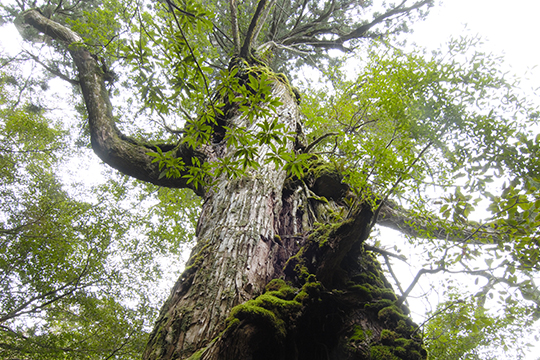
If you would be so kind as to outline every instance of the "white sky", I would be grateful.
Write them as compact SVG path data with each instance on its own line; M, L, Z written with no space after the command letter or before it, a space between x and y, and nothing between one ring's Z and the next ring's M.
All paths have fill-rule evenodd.
M486 40L485 49L490 51L497 55L504 55L510 71L522 79L530 69L540 64L540 46L538 46L538 38L540 34L539 18L540 14L540 1L534 0L445 0L442 5L432 8L431 12L426 21L415 25L413 38L418 44L431 48L436 48L452 36L457 37L461 35L479 35ZM524 82L524 86L536 88L540 86L540 69L536 69L530 75L530 80ZM538 96L537 92L532 96Z

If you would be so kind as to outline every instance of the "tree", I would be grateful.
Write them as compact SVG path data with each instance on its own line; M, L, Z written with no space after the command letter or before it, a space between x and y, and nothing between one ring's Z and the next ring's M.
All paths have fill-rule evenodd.
M140 357L147 338L147 329L157 314L157 301L162 300L153 280L161 276L158 259L165 253L176 253L166 249L170 246L178 247L179 243L170 240L163 232L183 238L183 234L165 222L153 226L154 209L146 206L145 212L135 212L129 208L144 205L144 201L126 199L125 194L134 193L129 182L112 179L100 186L84 187L69 184L61 169L77 159L73 158L74 147L68 145L71 140L68 132L61 129L60 125L44 117L45 110L22 94L13 92L19 84L25 84L28 89L33 81L7 71L8 66L2 66L4 73L0 78L0 191L2 198L0 205L0 289L0 357L4 359L87 359L105 358L132 359ZM173 196L189 202L189 198L176 191ZM188 223L178 211L176 217L185 227ZM171 196L168 191L161 191L161 197ZM161 208L163 204L157 203L153 208Z
M487 279L475 300L482 306L501 283L520 290L522 296L504 298L506 305L518 307L533 319L540 299L533 280L539 254L538 233L538 139L529 129L537 118L528 117L530 110L496 69L497 62L484 54L475 54L464 62L455 61L467 48L467 41L452 42L448 61L441 53L428 57L387 48L385 57L368 43L406 30L411 19L424 16L432 1L405 1L376 8L370 1L306 1L207 2L165 0L154 4L108 1L102 3L50 2L41 11L23 8L16 21L26 40L50 42L58 54L52 66L38 58L49 70L79 87L84 99L92 148L102 161L126 175L161 187L190 189L204 200L196 231L197 241L188 263L160 313L144 354L145 359L191 358L196 359L339 359L426 359L421 334L409 317L405 303L410 287L395 294L374 254L389 258L393 253L366 242L376 224L395 228L427 245L434 244L431 267L420 271L415 282L425 273L459 271ZM307 66L323 67L328 78L327 88L300 94L287 80ZM367 52L360 77L347 80L331 50L349 53L363 45ZM143 114L163 125L147 139L145 130L133 131L130 123L119 122L115 114L134 114L133 123ZM470 213L485 198L493 215L479 224L469 220ZM131 89L140 96L140 103L128 92L126 104L112 104L119 89ZM505 180L504 191L496 193L490 182L495 176ZM482 268L474 261L486 254L491 254ZM183 117L184 127L176 130L170 124Z

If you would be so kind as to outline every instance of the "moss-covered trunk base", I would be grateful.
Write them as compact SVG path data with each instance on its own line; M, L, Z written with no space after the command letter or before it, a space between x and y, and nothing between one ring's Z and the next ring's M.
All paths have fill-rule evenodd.
M404 306L396 307L396 295L382 273L378 262L372 253L364 250L362 233L369 225L372 213L367 210L359 212L354 221L348 221L332 226L323 226L312 234L307 243L286 265L284 279L273 279L267 286L263 294L232 309L231 314L227 320L227 329L206 348L194 356L201 359L314 360L345 359L393 359L416 360L426 359L427 355L415 325L407 315L408 309ZM321 267L326 263L332 264L332 271L321 272Z

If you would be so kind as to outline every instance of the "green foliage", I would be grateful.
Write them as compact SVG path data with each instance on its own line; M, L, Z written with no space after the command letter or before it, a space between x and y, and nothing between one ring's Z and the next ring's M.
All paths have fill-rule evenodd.
M162 190L151 207L147 199L155 189L133 189L129 182L112 180L99 186L83 188L65 181L66 160L81 156L69 143L69 133L44 116L43 111L32 111L33 107L26 105L24 96L17 99L13 94L20 79L11 74L0 77L0 237L0 357L34 359L132 359L139 358L146 341L147 333L164 293L156 290L156 281L163 275L158 261L178 252L183 239L189 239L194 228L198 202L176 190ZM177 210L178 202L182 202L182 208L191 201L195 211Z
M491 320L499 325L490 327L485 337L477 338L460 333L478 325L455 322L451 331L454 337L434 346L467 352L478 351L478 358L489 358L487 354L496 347L494 339L517 338L522 333L517 325L517 312L527 322L538 318L538 291L534 280L537 275L540 246L537 239L539 186L538 125L534 107L519 95L514 83L496 69L501 68L500 59L471 49L480 45L477 39L458 39L450 42L448 50L429 55L419 52L405 53L397 49L375 48L368 52L368 62L363 62L357 78L348 79L340 66L328 72L329 81L322 89L309 92L303 96L302 108L307 117L308 139L323 139L311 150L320 156L338 163L344 169L345 179L360 201L366 201L378 206L380 200L390 200L406 209L411 245L424 247L426 266L483 277L489 282L481 291L491 302L489 306L503 307L515 322L492 316ZM445 318L429 327L434 331L449 320ZM503 345L515 350L520 347L507 340ZM455 358L447 353L438 358ZM448 346L459 342L463 340L463 346ZM488 350L490 339L495 346ZM481 218L481 222L470 221L474 218Z
M370 50L368 61L364 64L357 79L347 81L340 69L334 69L330 75L332 80L331 86L309 95L303 103L312 137L317 138L321 133L333 131L341 134L336 142L346 166L356 171L349 171L351 182L361 188L369 186L380 194L400 192L401 185L395 186L397 181L405 186L417 186L417 182L427 177L434 183L451 186L460 174L467 174L471 178L467 190L480 190L489 183L491 176L487 174L489 165L495 163L509 170L518 170L516 162L508 163L506 154L516 150L508 140L525 129L522 124L509 121L504 117L527 110L521 100L510 93L511 85L503 80L503 75L494 73L499 60L480 53L470 55L470 50L477 42L462 39L451 43L448 52L435 54L430 57L419 53L404 53L399 50ZM330 138L318 146L331 146L335 138ZM467 63L454 60L464 56L472 56Z
M531 334L538 338L538 333L534 330L533 319L528 314L518 307L507 308L505 312L499 314L487 312L478 301L482 299L474 298L460 300L460 295L456 294L451 295L447 302L439 304L437 310L433 313L424 330L426 345L431 358L435 360L440 359L450 360L469 359L519 359L525 356L527 348L534 345L526 342L531 340Z
M183 160L179 158L174 156L172 152L163 152L158 146L155 152L149 152L146 154L154 158L152 162L157 162L159 165L159 169L161 172L159 176L160 179L164 177L173 178L177 178L182 176L181 174L185 169L185 164Z
M276 113L277 107L282 104L272 93L273 83L277 79L265 68L252 67L245 73L239 73L239 68L235 67L230 71L221 73L219 90L220 102L216 101L197 119L191 122L186 126L185 135L182 140L192 148L196 148L210 143L215 135L215 130L218 125L218 119L224 116L224 109L233 108L244 120L245 125L232 127L223 125L225 142L228 147L235 149L230 155L222 157L211 163L203 163L197 158L192 158L192 164L187 165L180 159L176 157L174 151L164 153L158 148L153 152L146 153L154 158L153 162L158 162L161 172L160 176L175 177L183 176L188 178L188 183L194 183L197 187L207 184L209 178L217 178L222 174L226 174L228 178L237 178L246 174L249 169L258 168L261 157L267 162L273 162L278 166L285 166L286 170L296 174L301 174L308 155L287 151L285 145L294 138L294 134L287 131L284 124L280 123ZM267 149L268 153L260 153L260 149Z

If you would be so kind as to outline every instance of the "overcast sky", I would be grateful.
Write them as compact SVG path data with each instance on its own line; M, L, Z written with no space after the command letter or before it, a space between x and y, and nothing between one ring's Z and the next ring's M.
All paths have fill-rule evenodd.
M480 35L485 42L481 50L503 56L507 67L505 70L520 78L523 90L536 104L540 104L540 92L534 89L540 88L540 66L535 68L540 62L540 48L538 39L540 35L540 0L444 0L444 3L432 8L430 14L426 20L414 25L414 32L410 38L419 45L431 49L437 49L452 37ZM540 359L540 343L530 351L524 360ZM403 268L401 275L410 271L410 278L414 277L416 271ZM416 304L422 308L422 301L410 299Z
M540 48L538 38L540 34L539 18L540 14L540 1L534 0L446 0L441 4L433 8L427 20L414 26L415 31L413 37L418 44L432 48L436 48L453 36L466 35L479 35L486 40L484 48L498 55L504 55L507 64L513 73L519 77L524 77L527 71L540 64ZM540 69L534 69L532 74L527 75L531 78L523 83L525 87L540 87Z

